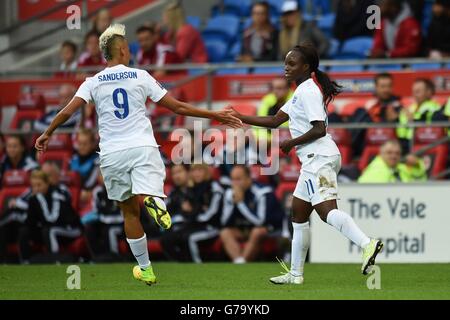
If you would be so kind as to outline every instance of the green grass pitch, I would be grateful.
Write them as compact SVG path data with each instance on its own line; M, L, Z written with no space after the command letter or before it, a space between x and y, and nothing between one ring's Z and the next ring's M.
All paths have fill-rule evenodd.
M305 268L305 284L297 286L277 286L268 282L268 278L279 274L281 269L277 263L255 263L243 265L235 265L228 263L185 264L179 263L164 263L154 262L154 268L159 283L150 287L132 278L132 264L80 264L81 272L81 290L70 290L66 288L67 275L65 265L0 266L0 300L9 299L173 299L286 299L302 300L307 299L450 299L450 264L389 264L381 265L381 290L368 290L366 284L367 278L359 273L359 264L307 264Z

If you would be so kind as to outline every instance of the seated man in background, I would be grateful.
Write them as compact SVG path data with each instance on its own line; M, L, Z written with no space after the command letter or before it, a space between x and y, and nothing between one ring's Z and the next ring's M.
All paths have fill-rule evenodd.
M427 179L425 166L423 161L417 157L411 154L405 157L405 163L400 163L401 159L401 144L396 140L390 140L383 144L380 149L380 153L368 166L357 181L361 183L381 183L404 182L424 181Z
M30 242L36 240L43 243L46 250L54 259L59 260L57 256L60 252L60 245L71 242L82 235L81 223L77 214L72 207L70 198L65 193L51 185L47 174L39 169L32 172L30 180L31 184L32 194L29 199L27 217L24 228L23 226L19 233L19 242L21 259L23 263L28 262L32 255Z
M34 122L34 129L38 131L44 131L50 124L53 119L63 106L67 105L73 97L76 92L76 88L72 85L68 84L63 84L60 88L58 93L59 103L58 108L53 109L48 112L38 120ZM80 123L81 119L81 112L77 112L66 122L60 127L62 128L69 129L73 129Z
M26 148L26 143L24 137L19 135L11 135L6 138L6 152L1 160L0 165L0 181L2 181L3 175L6 171L11 170L21 170L30 171L37 168L38 164L32 157L28 155Z
M397 122L401 108L400 97L396 96L393 91L393 79L391 74L387 73L381 73L376 75L374 80L375 86L374 98L367 101L366 105L357 109L350 118L349 121L355 123L361 122L362 123L366 122L370 123L372 122L376 123L385 122ZM360 155L364 148L364 143L366 131L365 129L354 129L350 131L352 135L352 144L354 148L355 155Z
M442 59L450 56L450 0L436 0L434 3L432 8L433 14L428 30L427 37L427 42L428 56L433 59Z
M414 99L414 103L406 108L402 109L399 115L399 125L396 130L399 139L402 145L403 153L406 153L410 147L410 142L414 135L414 128L408 128L407 125L412 122L419 122L430 123L434 121L440 121L442 116L441 110L442 106L437 102L432 99L435 93L435 84L429 79L421 78L414 81L412 89L412 94Z
M78 60L78 68L92 68L98 70L88 70L90 71L85 70L81 71L77 76L79 79L83 79L87 77L93 75L101 68L106 66L106 61L101 52L99 44L99 39L100 35L96 30L92 30L86 34L84 40L85 51L81 54Z
M136 33L140 48L136 56L136 60L137 64L142 66L147 65L154 65L161 67L167 64L174 64L182 62L177 55L173 46L169 44L166 44L160 41L160 36L155 27L147 26L142 26L137 29ZM166 75L166 70L155 70L151 73L156 78Z
M224 195L223 210L221 218L222 229L220 235L225 251L234 263L244 263L255 260L260 252L262 242L271 231L280 230L284 215L281 205L277 199L271 187L259 185L252 181L249 168L243 165L235 165L231 172L231 188L227 189ZM241 243L245 243L242 248Z
M397 58L416 57L420 55L422 42L420 23L416 20L408 3L403 0L382 0L380 4L382 17L381 28L375 30L374 42L371 54L371 58Z
M80 199L82 203L90 199L92 189L96 186L99 173L98 163L97 142L95 134L92 130L86 129L82 129L78 131L77 138L77 151L73 156L70 163L70 170L74 171L79 173L81 178L82 190Z
M292 96L293 92L290 88L288 81L284 78L277 78L272 81L271 86L272 92L268 94L263 97L260 105L257 111L257 116L271 116L276 114L279 110ZM266 140L270 143L271 139L270 130L261 128L256 128L255 126L254 131L255 136L258 140L262 139ZM288 121L280 126L282 128L288 128Z
M223 190L221 186L216 182L211 180L209 166L202 164L193 164L190 170L191 186L187 187L189 178L187 174L186 167L182 165L177 165L172 168L172 174L174 182L177 186L169 197L168 206L178 210L170 212L178 212L176 221L181 221L164 233L161 240L162 245L170 259L180 261L193 261L200 264L202 260L200 253L199 244L203 242L213 240L217 238L219 234L218 223L218 214L221 209ZM184 192L181 189L184 184Z

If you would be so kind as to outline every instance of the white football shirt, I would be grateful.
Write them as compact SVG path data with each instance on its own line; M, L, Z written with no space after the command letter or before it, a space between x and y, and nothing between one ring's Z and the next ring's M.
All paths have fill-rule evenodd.
M156 103L168 92L153 77L143 70L128 67L120 64L112 67L108 67L94 76L86 79L79 88L75 96L79 97L87 102L94 101L98 118L100 142L100 154L102 155L126 149L144 146L158 146L154 137L151 122L147 116L145 103L148 97Z
M299 85L296 89L292 98L285 103L281 110L289 116L289 128L292 138L296 138L303 135L313 127L311 122L316 121L324 121L327 125L327 115L323 101L323 95L316 83L312 79L308 79ZM296 152L303 164L307 163L309 159L316 155L331 156L340 154L339 150L329 134L328 133L324 136L307 144L296 146Z

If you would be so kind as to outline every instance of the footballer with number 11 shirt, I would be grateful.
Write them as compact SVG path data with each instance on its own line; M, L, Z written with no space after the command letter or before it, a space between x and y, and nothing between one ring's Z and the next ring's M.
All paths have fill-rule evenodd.
M95 103L99 126L100 145L100 169L103 176L109 199L118 201L124 216L124 229L130 248L138 263L133 270L134 277L150 285L157 281L149 259L146 236L140 221L139 200L144 196L144 205L149 213L161 227L168 229L171 225L171 219L164 202L163 184L165 177L165 168L153 132L151 123L146 116L145 102L148 98L180 115L214 119L233 128L241 127L242 121L231 115L232 111L211 111L199 109L189 104L176 100L146 71L128 67L130 54L124 25L116 24L111 26L99 37L100 47L107 62L107 68L84 81L73 98L57 115L47 129L37 140L35 146L39 152L46 152L49 139L53 132L87 102L91 101Z
M327 132L327 106L340 91L340 86L331 80L326 73L319 70L319 57L315 48L310 44L303 44L294 47L287 55L285 59L285 75L288 81L296 81L297 87L293 96L279 111L276 115L264 117L243 115L235 111L233 114L247 124L270 128L275 128L288 121L292 138L283 142L279 147L287 154L294 147L302 165L300 176L293 194L292 217L293 235L291 253L291 269L287 267L284 262L280 261L286 273L280 276L269 278L273 284L302 284L304 280L303 274L305 261L310 242L310 232L309 219L313 209L317 212L322 220L332 226L363 250L363 261L361 270L364 275L368 274L375 263L375 258L382 248L384 243L377 239L370 239L356 224L350 215L337 208L337 177L341 164L341 155L335 143Z

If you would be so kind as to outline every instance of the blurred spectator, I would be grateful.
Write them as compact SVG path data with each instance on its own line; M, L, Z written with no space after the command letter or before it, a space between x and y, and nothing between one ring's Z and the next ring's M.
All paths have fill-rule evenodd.
M450 0L437 0L433 5L433 15L428 31L427 40L427 44L429 52L429 57L435 59L440 59L450 57Z
M214 155L213 159L205 159L205 163L212 164L219 168L220 174L220 183L224 186L230 186L231 184L230 176L234 166L234 164L242 164L248 166L254 164L258 164L258 152L255 138L252 131L246 131L244 135L241 131L229 131L233 133L232 136L227 135L227 139L224 144L223 150L218 155Z
M0 263L7 261L7 248L8 244L16 244L18 241L18 236L20 228L23 227L27 217L28 205L28 201L32 194L30 189L26 189L19 197L10 200L5 211L0 214Z
M352 122L373 122L377 123L382 122L397 122L401 108L401 104L400 97L396 96L393 91L393 78L391 74L387 73L381 73L376 75L374 80L375 86L374 98L369 100L363 108L357 109L355 113L352 117Z
M47 161L42 164L41 169L48 177L49 184L53 187L60 190L61 192L66 194L69 199L71 198L71 195L69 190L65 184L61 183L61 171L59 167L55 162L51 161Z
M29 200L28 212L24 227L22 227L19 233L19 243L22 262L28 262L32 254L30 244L31 241L38 241L43 243L47 252L54 256L54 259L59 260L58 254L61 253L60 248L61 244L66 244L71 242L82 235L81 223L78 216L72 208L70 199L64 192L50 185L48 175L39 169L32 172L30 181L31 183L32 194Z
M260 105L257 111L257 116L271 116L276 114L279 110L293 95L293 91L290 87L289 82L284 78L276 78L272 81L271 86L272 92L268 94L263 97ZM254 131L255 137L259 140L264 139L270 142L271 138L270 130L261 128L256 128L255 126ZM281 127L288 128L288 121L280 126Z
M140 48L136 56L137 64L140 65L154 65L161 67L167 64L172 64L181 63L181 61L178 57L173 46L171 45L162 43L159 38L159 34L154 27L142 26L137 29L136 33ZM151 73L155 77L159 77L166 74L166 70L157 70Z
M58 93L59 103L59 108L52 110L48 112L38 120L34 122L34 129L40 131L44 131L49 126L51 122L59 111L63 108L71 101L74 96L76 89L73 85L69 84L63 84L60 88ZM80 123L81 119L81 113L82 112L78 111L67 121L60 127L62 128L71 129L76 127Z
M404 152L409 149L409 143L414 134L414 129L406 127L407 124L415 121L429 123L435 120L441 120L433 118L436 116L440 116L439 112L441 107L437 102L432 99L435 93L435 84L429 79L421 78L414 81L412 89L412 94L414 99L414 103L408 107L402 109L399 115L399 126L397 129L397 136L401 141Z
M56 73L55 76L63 77L67 77L73 75L77 68L77 61L76 57L77 51L77 46L73 41L67 40L62 43L60 50L60 59L61 63L59 68L59 72Z
M374 32L367 27L367 22L369 15L367 12L367 8L375 3L375 0L339 0L334 27L334 37L340 41L344 41L353 37L364 36L371 36Z
M15 169L20 170L30 171L37 168L38 166L37 162L32 159L26 152L26 143L23 137L19 135L11 135L6 138L6 153L3 157L0 164L0 181L2 181L3 175L6 171Z
M253 4L251 16L252 22L251 26L244 30L242 40L242 50L239 60L243 62L262 61L273 61L277 60L278 54L278 32L275 27L271 23L269 13L269 5L265 2L258 2Z
M232 184L231 188L226 190L224 196L223 212L221 218L221 223L224 227L221 231L220 236L227 254L234 263L244 263L255 260L260 252L262 243L271 231L280 230L284 214L281 205L277 199L271 187L259 185L253 182L251 178L249 168L243 165L236 165L231 172L231 178ZM241 242L245 242L244 248L241 247Z
M95 16L93 20L91 32L92 30L98 34L102 34L111 24L113 20L109 10L105 8L106 9L101 9Z
M92 130L86 129L82 129L78 131L77 138L77 149L70 162L70 170L77 172L80 174L82 186L81 198L81 202L85 202L90 199L92 189L94 188L97 183L97 178L99 173L98 164L97 142L95 134Z
M357 181L361 183L381 183L404 182L423 181L427 179L425 166L423 161L414 155L408 155L405 159L405 163L400 163L402 151L399 141L395 140L390 140L383 144L380 149L380 153L368 166Z
M163 14L163 26L168 29L164 35L164 42L173 46L179 58L182 62L201 63L206 63L208 60L207 52L203 41L199 32L189 24L186 23L183 9L179 3L175 2L166 7Z
M85 36L84 42L85 50L80 56L78 60L78 67L81 68L85 67L89 67L93 68L98 67L98 68L106 66L106 61L101 52L99 45L99 38L100 34L95 31L89 31ZM88 72L83 72L77 76L81 77L79 78L85 77L88 75L92 75L96 73L95 71L90 71Z
M108 198L102 175L98 174L98 184L93 190L93 212L87 214L83 216L82 221L85 227L86 236L91 250L93 254L94 261L114 261L118 260L119 250L119 240L124 239L123 218L119 207L116 201L110 200Z
M279 36L280 56L281 60L284 60L288 52L295 46L302 42L311 42L316 47L317 51L321 57L327 54L330 44L328 39L322 31L312 22L304 20L297 1L290 0L283 3L282 9L281 28Z
M383 58L388 57L392 58L413 57L420 55L422 42L421 33L421 27L419 22L413 17L412 12L408 4L402 0L381 0L381 13L382 15L381 28L375 31L374 42L371 54L371 58Z
M179 165L173 167L172 172L175 184L178 185L169 197L168 205L171 207L177 206L178 217L182 218L182 222L178 223L174 229L164 233L161 239L161 242L165 252L172 260L185 261L193 261L197 263L201 263L202 259L200 255L199 245L204 242L213 240L218 237L219 233L218 226L218 214L221 208L223 191L222 187L216 182L211 180L209 167L204 164L192 164L190 174L192 181L192 187L186 187L187 177L186 167ZM180 185L184 185L184 193L182 190ZM174 201L178 202L176 205Z

